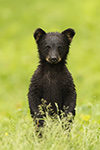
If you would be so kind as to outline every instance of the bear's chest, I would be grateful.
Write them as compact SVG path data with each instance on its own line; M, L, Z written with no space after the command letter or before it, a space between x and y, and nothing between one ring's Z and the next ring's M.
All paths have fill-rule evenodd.
M63 101L62 92L62 87L61 89L62 85L62 81L61 83L60 78L61 75L57 73L52 73L48 71L48 72L44 74L43 79L43 83L42 81L43 85L42 84L43 88L43 100L44 98L47 102L52 104L53 106L53 103L57 103L61 109L62 101Z

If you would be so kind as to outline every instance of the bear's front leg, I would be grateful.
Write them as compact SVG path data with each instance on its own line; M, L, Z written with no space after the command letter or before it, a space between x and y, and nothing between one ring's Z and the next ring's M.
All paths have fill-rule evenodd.
M38 89L36 85L36 88L32 82L30 85L28 96L29 105L30 109L31 117L32 115L34 122L35 120L35 123L38 127L43 126L44 120L43 122L43 117L40 111L39 107L41 104L41 87L40 89L38 85Z
M75 115L76 99L76 94L75 90L70 90L72 91L67 91L64 98L63 103L64 116L68 119L69 122L73 122L72 121Z
M32 117L34 122L37 127L42 127L44 123L43 118L43 116L40 111L39 107L37 107L38 106L31 104L33 103L29 103L30 110L31 116ZM41 104L37 105L39 106Z

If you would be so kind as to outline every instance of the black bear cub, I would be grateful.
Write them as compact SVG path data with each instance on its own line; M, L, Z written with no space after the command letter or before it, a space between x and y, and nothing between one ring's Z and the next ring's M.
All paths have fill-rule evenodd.
M70 44L75 34L74 30L70 28L66 30L65 29L62 33L56 32L46 33L45 31L40 28L39 28L35 31L34 35L38 48L39 55L40 59L40 63L37 69L32 77L28 95L29 104L31 115L35 120L35 121L39 120L37 124L39 125L37 126L43 126L43 119L42 121L43 115L40 113L39 109L39 105L41 105L41 99L42 99L46 100L47 104L51 103L52 109L55 114L58 113L55 103L58 105L59 111L59 116L61 111L64 111L66 118L68 114L73 114L71 115L75 116L76 96L76 92L72 77L66 66L66 59L69 52L69 50Z

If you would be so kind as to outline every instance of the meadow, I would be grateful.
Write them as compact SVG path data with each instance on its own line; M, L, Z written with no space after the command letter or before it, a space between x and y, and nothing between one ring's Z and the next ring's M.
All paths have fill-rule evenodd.
M24 0L10 1L6 0L2 1L0 0L0 149L3 150L45 150L74 150L78 149L83 150L100 150L100 82L100 22L100 10L99 8L100 4L100 0L77 0L79 1L71 0L53 0L49 1L43 0ZM39 61L36 44L33 38L33 33L38 26L42 28L48 32L53 31L57 31L61 32L66 29L70 27L76 30L76 34L71 45L70 51L67 62L68 67L73 76L77 91L77 99L76 116L69 136L61 127L61 122L58 118L59 123L56 121L52 121L48 116L46 119L46 125L43 130L44 135L40 140L35 134L34 125L29 113L27 94L31 76L34 72L37 67Z

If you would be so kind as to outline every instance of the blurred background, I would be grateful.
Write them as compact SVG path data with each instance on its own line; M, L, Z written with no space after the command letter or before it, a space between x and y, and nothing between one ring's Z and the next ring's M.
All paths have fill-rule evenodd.
M39 59L38 57L37 48L35 41L33 38L33 33L37 27L43 28L46 32L55 31L61 32L69 27L73 28L76 32L76 34L71 45L70 51L68 59L68 67L73 76L77 91L77 108L81 107L85 112L89 109L92 104L95 107L100 106L100 44L100 1L98 0L62 0L49 0L51 1L43 0L16 0L0 0L0 118L8 115L8 114L20 109L28 110L28 103L27 96L30 79L37 67ZM99 107L98 109L98 114L100 117Z

